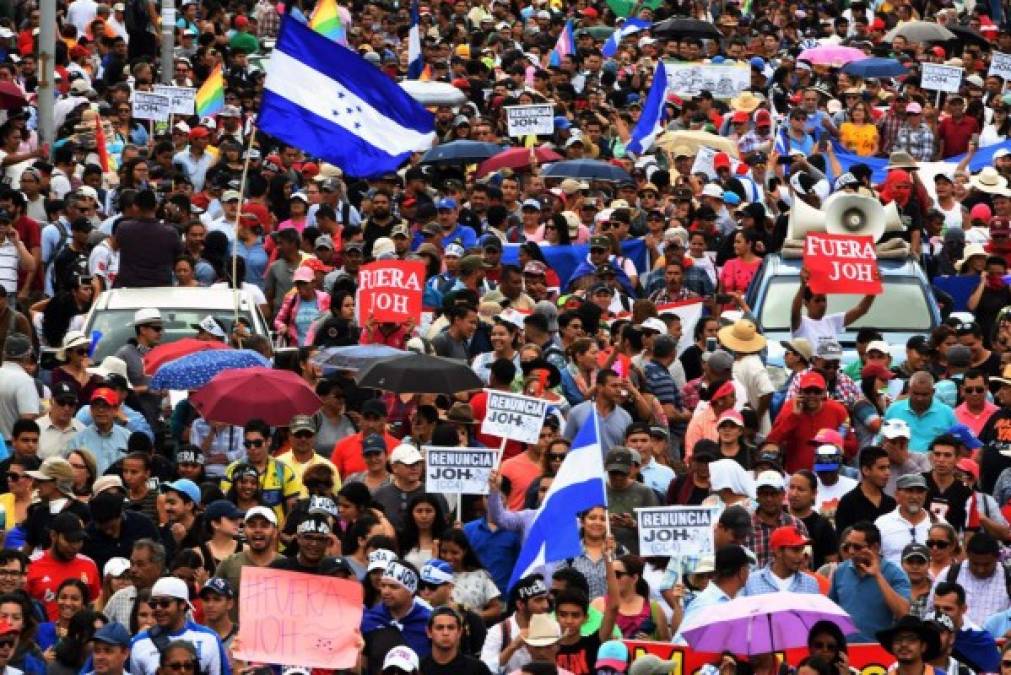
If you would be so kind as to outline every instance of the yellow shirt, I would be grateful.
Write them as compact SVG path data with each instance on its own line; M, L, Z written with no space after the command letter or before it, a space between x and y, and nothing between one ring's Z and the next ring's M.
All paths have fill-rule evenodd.
M277 516L279 527L283 526L285 515L284 505L287 499L300 495L303 489L299 477L291 466L274 458L269 458L266 469L259 477L259 482L261 490L261 503L272 508ZM221 490L226 494L231 486L231 477L236 466L241 463L247 463L244 459L235 461L226 468L225 475L220 484Z
M877 128L872 124L857 124L850 122L844 122L840 128L840 141L850 151L860 156L870 156L874 154L877 148L878 134Z
M309 496L307 488L305 487L303 478L305 470L309 467L322 464L327 466L331 469L334 480L334 485L333 492L335 493L341 489L341 481L339 473L337 469L331 461L314 452L309 461L303 464L298 462L294 455L293 451L289 449L276 458L291 467L294 471L301 485L301 490L300 497L305 498Z

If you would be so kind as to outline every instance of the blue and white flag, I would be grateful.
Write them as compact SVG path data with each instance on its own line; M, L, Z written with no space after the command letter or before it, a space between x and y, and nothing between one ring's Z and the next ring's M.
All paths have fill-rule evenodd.
M667 77L664 63L661 59L657 65L653 80L645 102L643 106L642 113L631 135L631 141L626 145L626 150L637 155L642 155L652 146L655 139L662 130L666 119L666 101Z
M420 25L419 0L412 0L410 8L410 24L408 36L408 70L407 75L408 79L420 79L424 68L424 60L421 46Z
M509 588L513 587L519 579L536 572L547 563L555 562L578 556L582 550L579 534L578 514L597 506L606 506L605 472L595 407L591 416L578 432L573 441L572 449L568 452L530 526L509 582Z
M267 73L257 125L262 131L339 167L349 175L367 178L395 170L407 160L412 152L429 150L436 138L433 116L384 73L347 48L332 41L295 20L285 17L282 21L279 38L267 65Z
M646 20L630 17L625 20L621 27L615 30L608 38L605 42L602 48L602 53L604 57L610 58L616 53L619 46L624 38L637 32L651 28L651 22Z

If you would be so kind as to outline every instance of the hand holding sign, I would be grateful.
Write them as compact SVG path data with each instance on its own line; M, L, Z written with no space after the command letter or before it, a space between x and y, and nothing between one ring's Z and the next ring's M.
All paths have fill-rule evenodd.
M801 273L803 278L806 271L806 284L814 294L849 294L876 295L882 293L882 286L872 237L859 235L838 235L818 233L808 233L805 240L804 253L804 268Z
M366 326L373 321L381 323L404 323L411 321L411 328L420 321L425 273L424 263L419 261L381 260L361 267L359 274L359 285L356 305L359 325Z

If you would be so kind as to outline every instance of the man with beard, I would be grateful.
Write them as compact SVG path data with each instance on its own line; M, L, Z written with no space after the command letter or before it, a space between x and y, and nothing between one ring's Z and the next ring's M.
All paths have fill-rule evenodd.
M934 671L926 666L927 662L933 660L940 652L940 638L938 630L931 625L912 615L907 615L898 620L891 628L877 632L876 637L883 647L896 657L897 662L894 671L900 675L917 675ZM888 672L893 672L891 667Z
M901 554L906 545L916 542L923 542L927 540L929 530L932 524L932 519L924 507L927 496L927 482L922 474L908 474L898 478L896 486L896 509L877 518L875 524L881 532L882 541L881 552L882 557L897 565L901 563Z
M393 216L391 208L391 195L386 189L380 189L372 196L372 205L370 218L366 222L363 228L365 240L365 256L369 259L372 255L372 245L378 239L384 237L391 238L393 228L401 222Z
M277 519L273 510L263 506L256 506L245 513L243 532L246 538L246 545L242 550L227 557L217 566L214 576L226 580L235 593L235 602L230 614L233 620L238 619L239 596L242 569L247 566L254 567L268 567L281 556L277 551Z
M85 531L81 520L72 513L61 513L52 520L51 531L52 543L43 555L29 566L25 589L31 597L43 602L49 620L56 621L58 610L56 599L59 586L66 579L79 579L86 584L92 597L100 597L102 578L94 561L80 554L85 536Z

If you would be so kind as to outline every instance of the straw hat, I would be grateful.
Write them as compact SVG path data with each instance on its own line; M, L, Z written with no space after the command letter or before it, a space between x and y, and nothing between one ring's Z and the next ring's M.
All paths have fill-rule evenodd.
M730 104L733 110L751 113L761 104L762 100L749 91L745 91L730 100Z
M989 255L982 244L974 243L966 246L963 252L963 257L957 262L956 266L959 271L963 271L964 265L973 257L981 256L985 257Z
M734 323L719 330L718 337L721 344L735 352L748 354L758 352L765 348L767 341L765 337L760 334L754 322L748 319L740 319Z
M888 163L885 169L915 169L919 167L915 159L908 152L902 151L891 152L889 156Z
M1007 180L999 174L995 167L991 166L986 166L976 175L971 178L970 183L973 188L985 193L995 193L1003 191L1007 186Z

